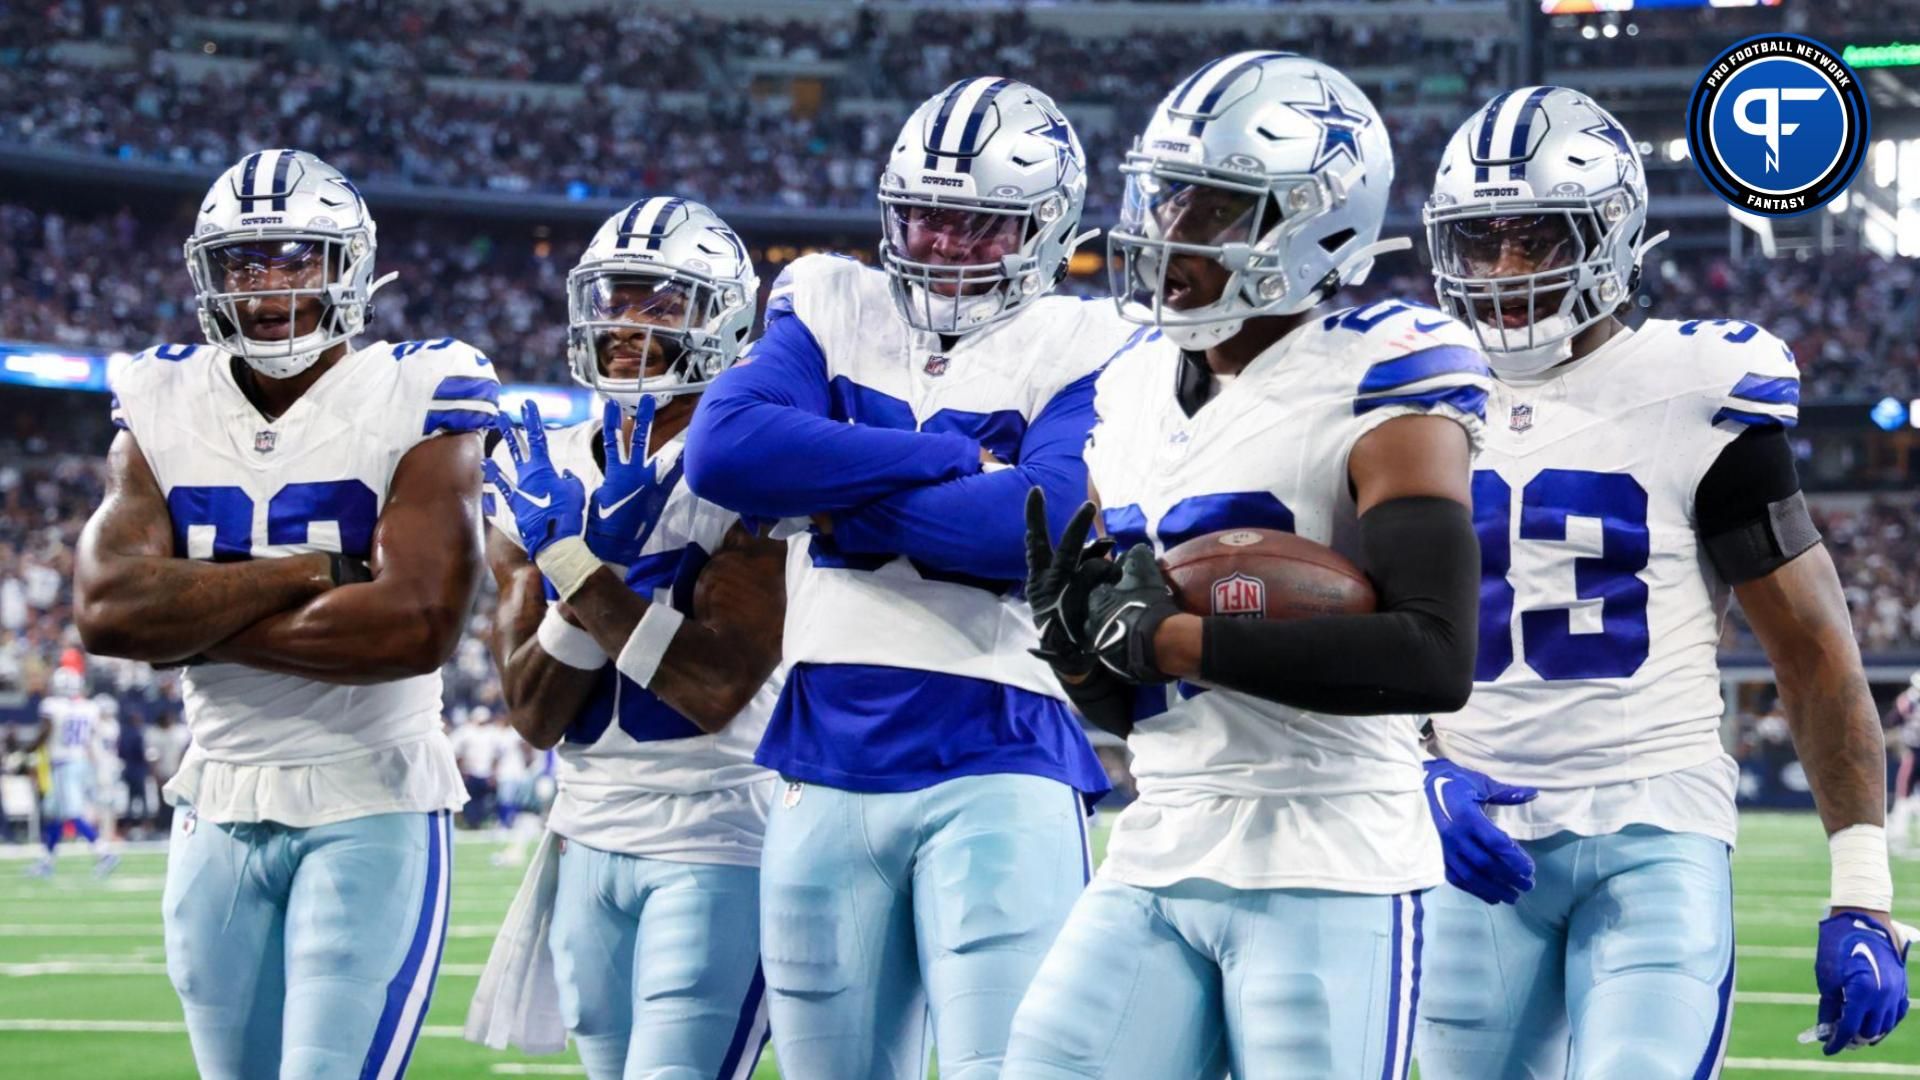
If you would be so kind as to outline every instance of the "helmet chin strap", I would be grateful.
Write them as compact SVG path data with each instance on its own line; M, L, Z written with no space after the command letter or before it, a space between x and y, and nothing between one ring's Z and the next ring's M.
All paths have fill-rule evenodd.
M1341 262L1334 272L1342 285L1356 285L1364 283L1371 269L1370 262L1379 256L1397 251L1410 249L1414 244L1410 237L1382 238L1358 250ZM1349 278L1349 271L1359 270L1353 277Z

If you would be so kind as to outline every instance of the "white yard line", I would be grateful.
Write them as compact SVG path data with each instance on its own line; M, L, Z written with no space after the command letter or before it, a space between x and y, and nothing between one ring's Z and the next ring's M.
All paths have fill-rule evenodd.
M1727 1058L1723 1068L1728 1071L1739 1070L1769 1072L1808 1072L1858 1076L1920 1077L1920 1066L1877 1062L1850 1062L1816 1058L1808 1060L1765 1058Z

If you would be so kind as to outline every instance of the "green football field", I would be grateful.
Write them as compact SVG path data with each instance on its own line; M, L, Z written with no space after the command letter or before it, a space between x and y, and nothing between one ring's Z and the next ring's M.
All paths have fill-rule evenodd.
M25 861L0 858L0 1076L82 1080L192 1077L194 1072L179 1008L165 976L159 903L164 857L157 853L130 854L112 879L96 881L84 853L71 851L51 882L24 878ZM1812 945L1827 886L1826 857L1818 825L1811 816L1747 815L1736 860L1738 972L1732 1043L1726 1078L1920 1077L1920 1026L1904 1028L1880 1047L1833 1060L1794 1040L1813 1017ZM569 1055L538 1058L496 1053L462 1042L458 1030L496 928L516 888L521 872L489 865L490 843L463 843L458 850L450 935L432 1008L409 1074L417 1080L497 1076L582 1075ZM1901 897L1920 896L1920 862L1895 867ZM756 1077L778 1077L769 1053Z

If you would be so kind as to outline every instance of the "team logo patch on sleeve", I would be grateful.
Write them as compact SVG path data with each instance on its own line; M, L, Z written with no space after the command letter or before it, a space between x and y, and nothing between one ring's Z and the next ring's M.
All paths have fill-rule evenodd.
M1727 48L1706 67L1694 91L1688 109L1688 144L1694 164L1710 188L1728 203L1748 212L1773 216L1794 216L1820 207L1845 190L1861 166L1869 143L1870 119L1864 87L1840 55L1818 41L1798 35L1778 33L1750 37Z

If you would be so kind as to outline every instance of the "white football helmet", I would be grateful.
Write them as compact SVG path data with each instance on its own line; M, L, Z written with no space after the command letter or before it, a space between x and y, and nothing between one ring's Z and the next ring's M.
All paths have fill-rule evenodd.
M1643 162L1634 142L1619 122L1586 95L1564 87L1534 86L1497 95L1457 130L1446 147L1423 218L1441 308L1474 329L1493 369L1504 376L1534 375L1570 358L1574 335L1614 313L1633 294L1643 255L1667 234L1644 239L1648 202Z
M674 395L700 392L736 359L756 317L759 283L747 251L737 234L707 206L686 199L662 196L633 203L604 221L568 278L570 368L575 381L632 410L646 394L661 404ZM602 367L602 346L613 364L615 351L628 350L635 374L620 378ZM644 368L664 358L665 370L649 376Z
M1186 350L1210 347L1235 335L1248 319L1306 311L1343 285L1363 282L1377 254L1409 246L1407 241L1379 241L1395 167L1385 125L1364 92L1327 64L1285 52L1254 50L1215 60L1187 77L1159 105L1121 168L1128 181L1121 219L1108 236L1113 293L1124 318L1161 327L1167 337ZM1168 303L1168 267L1176 255L1197 255L1216 261L1231 272L1221 296L1213 303L1181 309Z
M1064 275L1073 250L1093 233L1078 233L1086 190L1085 155L1071 126L1050 97L1026 84L1005 78L962 79L918 107L901 130L880 181L884 231L878 254L902 319L922 332L959 335L1008 317L1026 303L1051 291Z
M359 192L342 174L312 154L288 148L252 152L220 176L208 192L185 250L203 333L210 345L236 355L265 377L288 378L312 366L325 350L358 334L367 323L373 293L393 277L374 280L375 224ZM312 331L297 333L302 300L318 300L318 321ZM270 336L249 336L242 328L250 324L255 331L270 329ZM275 300L284 300L285 312L273 311Z

